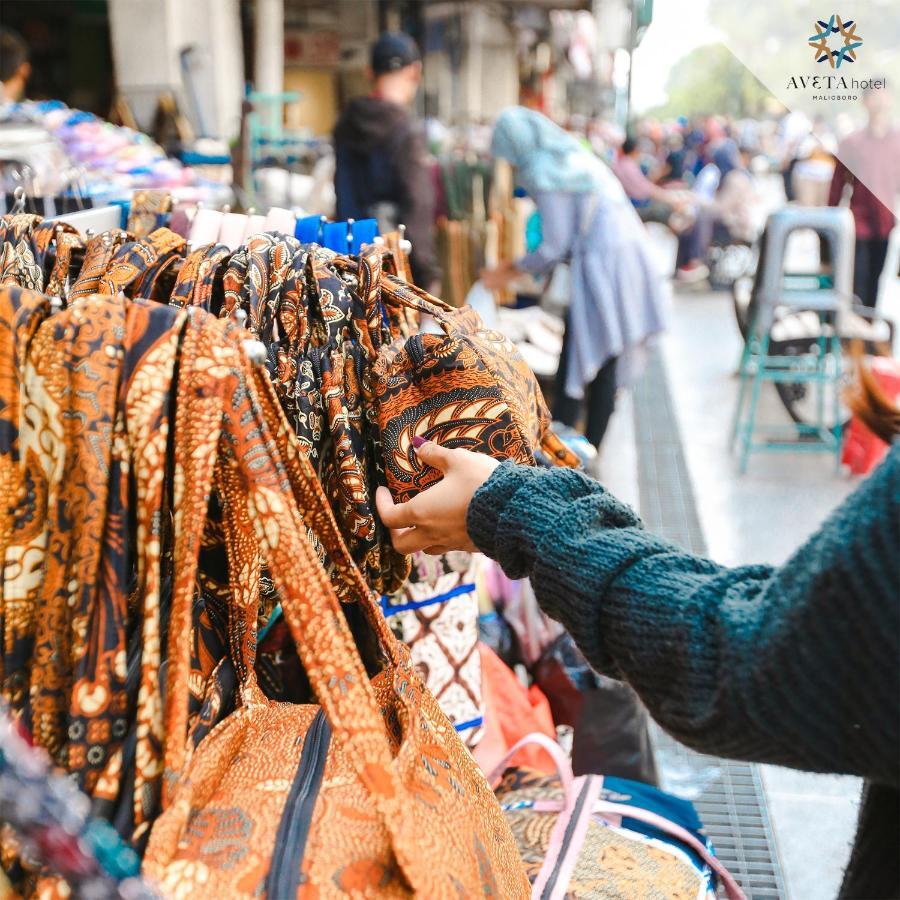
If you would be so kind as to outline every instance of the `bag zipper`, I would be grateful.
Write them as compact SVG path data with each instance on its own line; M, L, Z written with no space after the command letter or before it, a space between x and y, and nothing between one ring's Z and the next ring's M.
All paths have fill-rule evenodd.
M331 737L331 729L321 707L310 726L305 739L297 772L289 793L278 831L269 872L266 881L266 895L273 900L284 900L295 897L300 884L301 868L314 809L321 784Z

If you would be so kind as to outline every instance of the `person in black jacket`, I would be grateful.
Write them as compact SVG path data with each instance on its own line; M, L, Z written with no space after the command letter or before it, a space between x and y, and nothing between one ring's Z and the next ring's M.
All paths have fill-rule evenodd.
M433 229L435 200L434 187L428 167L424 135L409 110L421 80L422 68L418 47L410 37L401 33L384 33L371 48L372 90L368 96L353 99L343 111L334 130L336 210L338 219L376 217L383 230L392 230L399 224L407 225L407 235L412 244L411 263L414 279L418 285L434 293L441 278L435 255Z

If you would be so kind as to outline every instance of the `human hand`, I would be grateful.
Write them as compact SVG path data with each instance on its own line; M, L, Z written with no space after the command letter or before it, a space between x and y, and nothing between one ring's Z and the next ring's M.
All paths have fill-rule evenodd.
M512 263L507 262L493 269L484 269L480 271L479 278L487 289L493 291L498 291L502 290L518 275L518 271Z
M477 550L468 535L466 523L469 505L476 491L490 476L499 462L486 455L462 449L449 449L431 441L421 443L415 451L421 461L440 470L444 476L442 480L405 503L395 504L387 487L378 487L376 494L376 506L381 520L390 530L393 546L398 552L408 554L421 550L434 555L454 550Z

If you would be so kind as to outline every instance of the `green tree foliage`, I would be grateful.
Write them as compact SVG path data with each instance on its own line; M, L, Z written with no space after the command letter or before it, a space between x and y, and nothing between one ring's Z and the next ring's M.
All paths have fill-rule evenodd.
M763 112L770 93L724 44L716 43L695 48L674 65L667 83L668 102L651 113L656 116L665 117L722 114L737 117L757 116Z

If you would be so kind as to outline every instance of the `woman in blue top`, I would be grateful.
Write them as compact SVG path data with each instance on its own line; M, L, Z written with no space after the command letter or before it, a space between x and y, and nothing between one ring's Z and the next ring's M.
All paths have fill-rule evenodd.
M662 330L662 284L645 251L646 234L618 179L598 157L541 113L521 107L513 107L501 112L493 132L492 153L514 165L516 181L534 199L541 217L543 241L535 251L506 266L481 273L487 288L500 289L522 272L548 274L559 262L570 262L571 292L564 343L556 384L554 418L573 427L578 426L582 407L587 400L586 436L595 446L600 444L613 410L616 387L631 384L639 364L640 350L648 338Z

